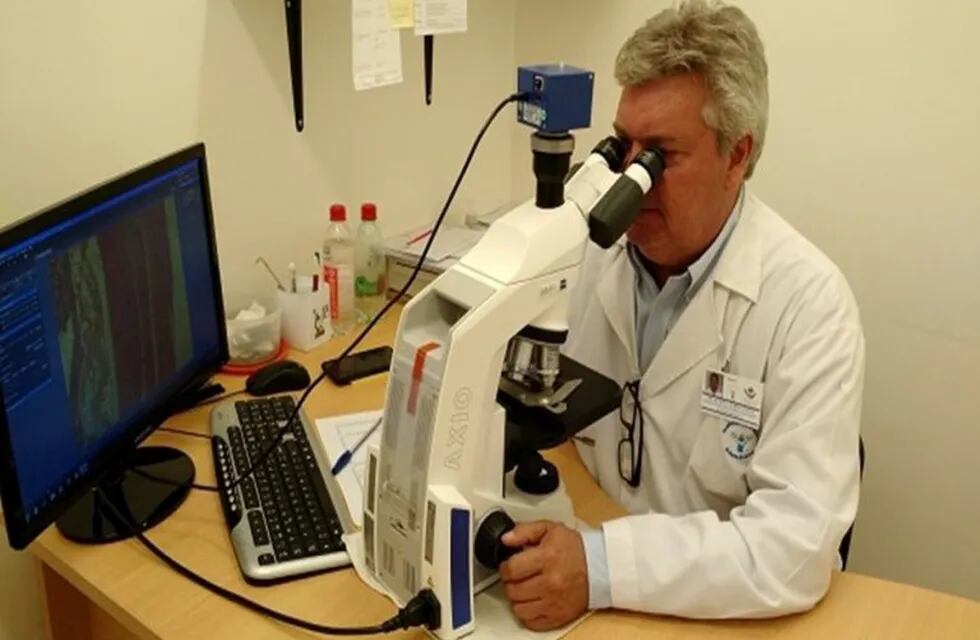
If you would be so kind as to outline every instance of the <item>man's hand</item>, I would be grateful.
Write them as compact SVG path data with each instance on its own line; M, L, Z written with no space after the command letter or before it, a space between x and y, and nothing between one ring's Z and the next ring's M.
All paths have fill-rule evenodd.
M516 617L529 629L539 631L557 628L573 620L586 611L588 604L588 585L586 557L582 539L579 533L561 524L547 521L518 524L501 538L508 547L524 549L500 565L499 572Z

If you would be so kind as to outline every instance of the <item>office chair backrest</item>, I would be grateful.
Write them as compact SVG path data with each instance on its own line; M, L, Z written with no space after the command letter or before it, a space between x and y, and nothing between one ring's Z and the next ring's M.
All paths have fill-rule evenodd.
M842 570L846 570L854 524L852 523L842 540L839 549L839 553L841 560L841 566ZM862 437L861 439L859 435L859 476L863 481L863 475L865 464L865 450Z

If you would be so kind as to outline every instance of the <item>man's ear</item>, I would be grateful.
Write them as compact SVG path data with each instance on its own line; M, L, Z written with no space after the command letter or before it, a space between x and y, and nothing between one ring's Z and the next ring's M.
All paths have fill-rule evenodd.
M743 182L748 169L748 165L754 148L754 141L750 134L744 135L733 144L728 156L728 163L726 179L726 186L730 188L734 188Z

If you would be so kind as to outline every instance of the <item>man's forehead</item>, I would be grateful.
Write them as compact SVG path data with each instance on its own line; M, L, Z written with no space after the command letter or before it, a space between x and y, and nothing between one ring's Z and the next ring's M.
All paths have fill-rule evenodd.
M701 113L708 93L700 77L694 74L686 74L665 77L639 85L624 88L621 95L614 125L617 134L633 140L664 139L701 134L706 127Z

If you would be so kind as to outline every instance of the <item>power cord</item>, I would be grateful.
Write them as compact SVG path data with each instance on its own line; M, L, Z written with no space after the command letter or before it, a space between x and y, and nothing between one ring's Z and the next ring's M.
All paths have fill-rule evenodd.
M509 104L527 98L529 93L513 93L497 104L484 123L473 142L457 177L441 210L420 256L407 281L393 298L392 297L336 360L337 364L355 349L384 316L405 294L414 282L424 263L441 225L453 201L478 147L488 129L500 112ZM291 427L306 400L315 387L326 377L326 372L322 370L300 397L292 413L267 446L235 480L228 485L226 489L232 489L253 473L277 447Z
M103 497L102 504L109 507L113 513L106 513L110 520L124 528L151 552L177 573L215 594L241 606L289 625L322 634L346 636L387 633L416 626L424 626L433 630L438 628L440 619L440 606L434 593L429 589L422 590L392 617L377 625L354 627L336 627L310 622L268 607L208 580L189 569L161 549L141 532L136 525L128 520L100 489L96 489Z

